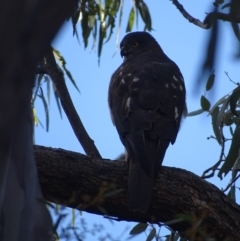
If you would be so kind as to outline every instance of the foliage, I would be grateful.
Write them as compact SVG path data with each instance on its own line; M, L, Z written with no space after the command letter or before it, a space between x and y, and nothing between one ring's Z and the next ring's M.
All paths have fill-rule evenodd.
M74 14L72 15L73 33L78 37L77 25L80 24L82 31L82 36L84 44L85 49L88 45L91 32L92 33L93 39L92 49L97 45L98 47L98 57L100 58L102 51L103 45L108 42L112 35L116 24L120 30L121 25L122 13L123 15L124 0L112 0L98 1L90 0L88 1L83 1L76 10ZM130 12L126 31L131 31L136 17L136 23L139 13L145 25L144 30L152 31L151 17L146 3L142 0L136 0L132 2L132 8ZM116 23L118 17L118 24Z
M55 236L55 240L76 240L80 241L88 239L96 239L100 241L113 241L118 239L107 231L105 229L103 225L94 223L90 225L82 216L80 212L73 210L71 213L69 208L61 206L55 205L49 203L48 206L50 211L55 218L54 223Z

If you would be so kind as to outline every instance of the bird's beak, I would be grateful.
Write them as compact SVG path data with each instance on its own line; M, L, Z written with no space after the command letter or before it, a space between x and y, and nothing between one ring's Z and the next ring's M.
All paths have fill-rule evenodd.
M125 52L126 52L124 47L125 46L121 47L120 52L121 57L123 58L125 54Z

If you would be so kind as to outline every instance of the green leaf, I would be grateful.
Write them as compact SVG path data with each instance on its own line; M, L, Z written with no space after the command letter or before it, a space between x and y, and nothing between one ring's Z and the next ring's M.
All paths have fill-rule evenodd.
M151 16L148 8L144 1L139 1L139 4L137 5L136 6L139 11L143 21L145 24L144 32L145 31L147 30L150 31L152 30L152 27Z
M166 237L165 241L175 241L179 240L180 236L178 233L173 233L172 231L171 235L167 235L164 237ZM187 241L186 239L185 241Z
M67 76L70 80L79 93L80 93L80 91L75 81L72 76L70 71L64 66L63 68Z
M233 92L230 97L229 99L230 109L233 114L238 117L239 116L237 112L236 111L236 105L240 97L240 87L237 87Z
M154 239L156 235L156 229L153 227L151 231L148 235L146 241L150 241Z
M229 112L226 113L228 114L225 114L223 121L224 125L229 126L233 124L233 118L231 117L233 117L231 113Z
M97 206L97 207L102 214L108 216L107 210L101 206Z
M181 217L179 218L178 218L165 222L165 224L169 226L170 225L181 222L183 222L183 218Z
M217 107L222 104L226 102L226 100L230 99L229 98L229 95L226 95L224 96L217 101L211 109L210 112L211 112Z
M36 85L34 89L34 93L32 99L32 103L34 103L36 99L40 86L40 84L44 76L43 74L39 74L37 78Z
M53 86L54 94L57 105L60 115L60 116L62 120L62 116L61 105L60 100L56 89L54 84L52 82Z
M99 29L99 33L98 46L98 63L100 60L101 53L102 51L103 41L104 37L105 39L106 33L103 26L101 25Z
M170 241L171 235L165 235L166 238L165 241Z
M110 15L115 16L116 16L116 15L118 12L121 2L120 0L110 0L109 9L109 11L108 9Z
M84 44L85 49L88 45L88 39L91 32L91 28L89 28L89 13L87 12L83 12L82 15L81 23L82 31L82 35L84 43Z
M198 115L203 113L205 111L202 109L198 109L200 110L193 111L188 113L187 116L188 117L190 117Z
M108 42L110 39L113 33L113 30L115 26L115 17L111 16L109 16L108 19L106 27L107 29L110 25L110 30L108 31L109 33L107 40L104 42L104 44Z
M81 10L80 7L73 16L72 14L72 19L71 17L72 21L73 31L73 36L76 35L78 42L79 43L80 43L78 34L76 26L77 22L78 22Z
M240 32L239 28L238 23L231 22L231 24L233 31L235 35L238 40L239 42L240 40Z
M48 133L49 129L49 112L48 105L43 92L42 88L40 86L40 94L37 96L42 100L45 111L46 121L46 130Z
M213 72L209 77L207 82L206 85L206 91L209 91L212 87L214 83L215 78L215 74Z
M96 45L97 39L97 35L98 29L97 22L95 19L94 25L92 31L93 39L93 43L92 48L93 50Z
M229 98L225 99L220 108L219 113L217 117L217 125L220 126L222 121L223 121L224 116L226 112L228 109L229 102Z
M212 112L211 114L212 118L212 125L215 136L217 140L220 145L222 144L221 132L220 131L219 126L217 122L217 118L219 113L219 107L216 107Z
M129 14L127 26L126 31L127 32L133 31L132 30L135 18L135 11L133 7L132 8Z
M176 215L177 218L181 218L183 222L184 221L191 222L192 218L191 215L186 214L182 213Z
M180 237L180 236L177 232L176 234L175 232L173 241L177 241Z
M50 101L51 91L51 87L50 83L51 85L51 80L49 76L48 75L44 75L44 80L45 78L46 85L47 99L48 105L50 105Z
M209 110L211 106L210 101L209 103L208 99L204 96L202 94L200 102L201 104L202 109L205 111L209 111Z
M36 109L34 108L32 108L33 116L34 125L37 126L39 122L39 120L36 113Z
M132 235L140 234L141 233L145 231L148 226L148 224L146 223L139 223L133 227L129 234Z
M72 76L70 71L66 68L66 64L67 64L65 60L59 51L53 48L52 47L53 53L55 57L59 61L60 65L65 73L68 77L74 86L77 90L79 93L80 91L77 85L76 84L76 83Z
M240 143L240 125L238 124L235 129L233 136L232 142L227 156L224 162L224 163L219 171L218 176L221 180L222 178L222 174L224 174L226 176L233 166L237 159L239 155Z
M230 190L227 195L229 197L236 202L235 188L235 185L231 186Z

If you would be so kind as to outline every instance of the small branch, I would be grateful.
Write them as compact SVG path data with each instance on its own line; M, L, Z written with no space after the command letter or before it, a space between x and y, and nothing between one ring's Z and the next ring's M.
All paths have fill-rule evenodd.
M199 27L204 29L208 29L211 28L215 20L221 20L230 22L235 23L240 23L240 15L231 13L227 14L218 12L214 12L208 13L203 22L198 19L195 18L188 13L180 3L176 0L171 0L172 2L177 8L184 17L190 22Z
M240 177L240 173L232 180L231 181L227 186L224 190L223 188L223 192L225 192L231 187L233 183L235 183L238 178Z
M182 5L176 0L172 0L172 2L177 8L180 12L187 20L195 25L204 29L208 29L211 27L207 24L205 24L199 20L193 17L184 9L183 5Z
M234 84L238 86L239 86L239 83L238 82L234 82L230 77L228 73L229 72L224 71L225 75L228 77L229 81L230 81Z
M218 168L221 162L223 162L224 153L225 147L225 143L227 140L224 135L223 132L223 121L222 121L220 126L221 138L222 140L221 151L219 159L213 166L209 168L204 171L201 177L205 179L213 177L215 175L215 171L219 169ZM206 174L209 172L210 172L210 174Z
M46 53L45 56L46 63L44 67L46 72L46 74L48 74L52 80L57 90L61 103L63 110L64 110L67 117L76 136L83 148L87 155L91 156L92 157L101 158L101 156L93 141L89 136L83 125L83 124L74 106L69 93L62 73L57 66L53 53L51 48L49 48Z

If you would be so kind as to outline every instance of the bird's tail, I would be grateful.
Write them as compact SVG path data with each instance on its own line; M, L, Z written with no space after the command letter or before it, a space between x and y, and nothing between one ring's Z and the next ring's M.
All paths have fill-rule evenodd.
M148 150L147 156L145 160L130 160L129 166L128 185L128 204L129 210L133 211L137 211L146 212L149 208L151 203L152 197L152 192L156 176L161 165L167 148L170 142L169 140L158 140L160 142L149 140L144 144L147 144L146 150ZM144 161L150 166L147 173L142 163Z
M134 162L130 161L129 167L128 186L128 192L127 196L128 200L127 201L129 210L133 211L137 211L146 212L148 209L150 205L152 197L152 191L154 184L154 175L147 175L145 171L142 168L142 167L139 162Z

